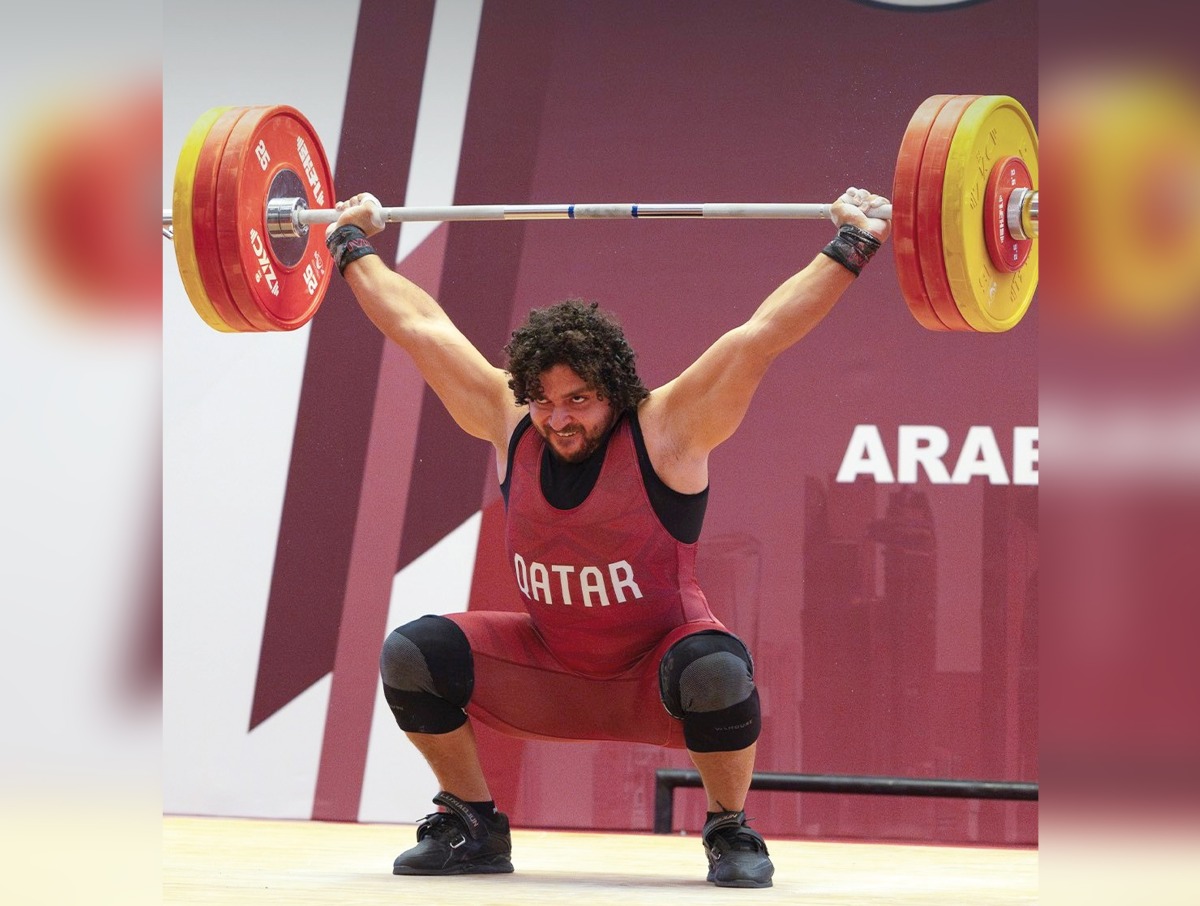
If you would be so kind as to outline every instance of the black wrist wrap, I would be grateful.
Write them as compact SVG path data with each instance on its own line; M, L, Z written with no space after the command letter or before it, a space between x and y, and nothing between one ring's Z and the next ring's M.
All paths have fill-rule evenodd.
M340 273L344 274L345 268L353 261L366 255L378 254L368 240L364 231L358 227L347 223L333 231L326 239L326 244L330 251L334 262Z
M844 266L856 276L860 274L862 269L882 244L873 234L848 224L839 227L837 236L822 250L823 253Z

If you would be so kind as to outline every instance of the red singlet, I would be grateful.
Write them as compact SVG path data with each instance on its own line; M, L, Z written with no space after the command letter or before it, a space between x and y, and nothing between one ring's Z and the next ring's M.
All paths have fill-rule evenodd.
M712 614L694 576L696 545L679 542L662 525L652 507L642 478L629 418L622 417L610 436L598 480L584 501L570 510L558 510L544 498L539 473L545 444L535 429L524 430L517 440L508 481L506 548L527 613L474 611L450 616L467 634L474 655L475 685L468 714L503 732L532 738L619 740L683 746L681 726L661 706L657 667L666 650L683 636L706 630L728 631Z

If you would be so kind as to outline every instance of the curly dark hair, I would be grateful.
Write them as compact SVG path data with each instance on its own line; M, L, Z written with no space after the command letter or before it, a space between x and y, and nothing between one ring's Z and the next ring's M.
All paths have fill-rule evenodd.
M619 412L635 408L649 393L636 372L635 355L615 318L599 309L598 303L571 298L545 308L531 311L525 324L513 332L511 342L503 348L508 357L509 386L513 391L516 405L524 405L542 394L540 375L554 365L565 364L578 374Z

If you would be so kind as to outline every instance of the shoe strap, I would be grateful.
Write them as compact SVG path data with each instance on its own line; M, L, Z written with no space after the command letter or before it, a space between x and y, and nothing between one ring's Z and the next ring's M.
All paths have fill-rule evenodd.
M726 828L735 827L739 828L745 825L745 819L744 810L735 812L726 812L715 815L706 823L702 831L702 836L706 841L713 833Z
M735 840L743 845L737 848L745 848L745 843L749 841L755 850L761 849L764 853L768 852L766 844L761 835L747 825L744 811L722 813L715 816L705 824L702 833L702 839L706 845L710 845L710 841L723 830L734 829L735 833L726 838L731 845L735 845Z
M487 832L478 814L463 800L445 791L441 791L434 797L433 802L444 807L462 821L471 839L477 840L485 836Z

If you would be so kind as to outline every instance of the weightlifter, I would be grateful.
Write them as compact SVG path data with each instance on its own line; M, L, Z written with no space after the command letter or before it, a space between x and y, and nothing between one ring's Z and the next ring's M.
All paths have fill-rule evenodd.
M396 857L393 872L404 876L513 872L508 818L496 808L478 757L471 720L526 738L626 741L687 748L706 789L709 813L701 834L711 882L720 887L770 887L774 870L765 841L743 815L761 723L751 653L711 612L693 570L709 489L708 454L736 431L769 364L826 316L890 233L891 222L871 215L887 199L852 187L830 207L837 235L809 264L771 293L746 322L724 334L678 377L651 390L638 377L634 355L616 320L594 304L572 299L533 311L505 348L507 369L493 366L459 330L433 298L381 261L368 239L385 226L378 200L364 193L337 204L338 218L325 233L334 261L368 317L387 337L404 348L461 429L493 445L505 505L508 554L527 613L477 611L423 616L392 631L383 645L380 663L383 691L399 726L428 762L441 788L432 801L440 808L417 828L417 845Z

